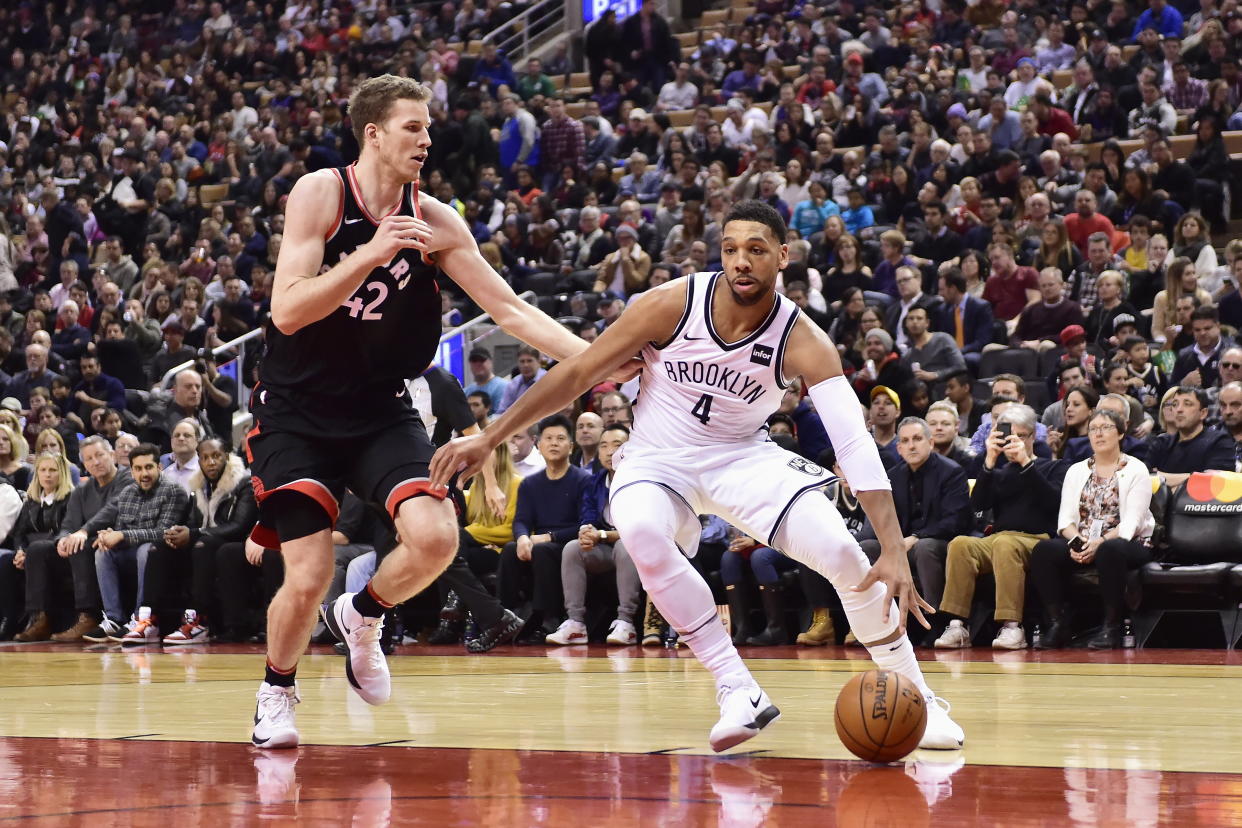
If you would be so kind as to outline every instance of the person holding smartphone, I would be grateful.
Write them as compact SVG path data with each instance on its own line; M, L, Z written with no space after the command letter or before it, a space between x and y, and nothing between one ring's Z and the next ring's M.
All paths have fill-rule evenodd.
M1051 624L1041 639L1040 648L1057 649L1068 645L1072 637L1073 612L1067 601L1069 581L1074 572L1090 566L1098 572L1103 605L1103 628L1087 643L1091 649L1111 649L1121 646L1124 589L1128 571L1152 560L1150 541L1155 522L1149 508L1152 495L1148 468L1138 459L1122 452L1121 447L1126 431L1126 420L1114 410L1097 408L1088 420L1087 435L1094 455L1071 466L1065 474L1058 514L1058 535L1035 545L1031 560L1031 575Z
M971 512L992 512L991 532L984 537L958 536L949 542L946 564L945 589L937 614L948 618L946 629L934 643L935 648L954 649L971 647L971 634L966 622L970 615L977 576L990 573L995 577L995 621L1001 626L991 646L1001 649L1023 649L1028 645L1021 623L1023 617L1027 567L1033 549L1041 541L1047 540L1055 529L1066 463L1035 455L1036 414L1028 405L1013 403L1000 414L985 443L985 452L970 499Z

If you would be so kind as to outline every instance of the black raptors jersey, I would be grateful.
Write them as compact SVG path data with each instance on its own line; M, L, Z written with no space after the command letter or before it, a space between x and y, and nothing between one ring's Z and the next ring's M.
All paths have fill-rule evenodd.
M390 262L374 269L348 300L328 316L286 336L269 322L254 403L265 427L326 436L353 436L373 432L408 415L411 410L405 391L405 380L419 376L435 358L441 331L440 301L435 266L424 261L419 250L401 250ZM333 170L341 178L342 190L336 219L326 239L321 274L372 239L382 217L373 217L363 204L353 165ZM393 213L421 218L416 184L407 183Z

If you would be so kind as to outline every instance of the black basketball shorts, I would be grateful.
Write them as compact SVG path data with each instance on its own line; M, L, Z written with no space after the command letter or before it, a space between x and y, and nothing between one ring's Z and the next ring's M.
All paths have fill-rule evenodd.
M278 549L280 545L269 498L278 491L294 491L308 496L326 512L333 527L339 515L341 501L347 488L363 501L380 506L393 518L404 500L423 495L443 499L448 491L432 489L429 483L429 464L435 449L417 413L411 410L405 419L370 434L359 437L312 436L284 431L259 419L248 435L246 449L259 511L259 520L250 537L265 548Z

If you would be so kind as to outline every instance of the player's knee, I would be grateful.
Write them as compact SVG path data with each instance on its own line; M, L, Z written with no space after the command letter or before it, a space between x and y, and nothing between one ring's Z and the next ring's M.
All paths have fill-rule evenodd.
M332 565L324 566L309 562L297 567L289 566L287 561L282 589L288 597L300 605L315 605L321 602L332 580L333 570Z

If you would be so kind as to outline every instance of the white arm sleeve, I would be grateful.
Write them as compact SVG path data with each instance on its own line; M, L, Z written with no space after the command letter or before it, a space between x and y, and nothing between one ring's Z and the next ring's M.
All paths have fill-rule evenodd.
M891 485L873 438L866 428L857 397L845 376L837 375L809 388L809 394L820 417L850 488L855 491L891 490Z

